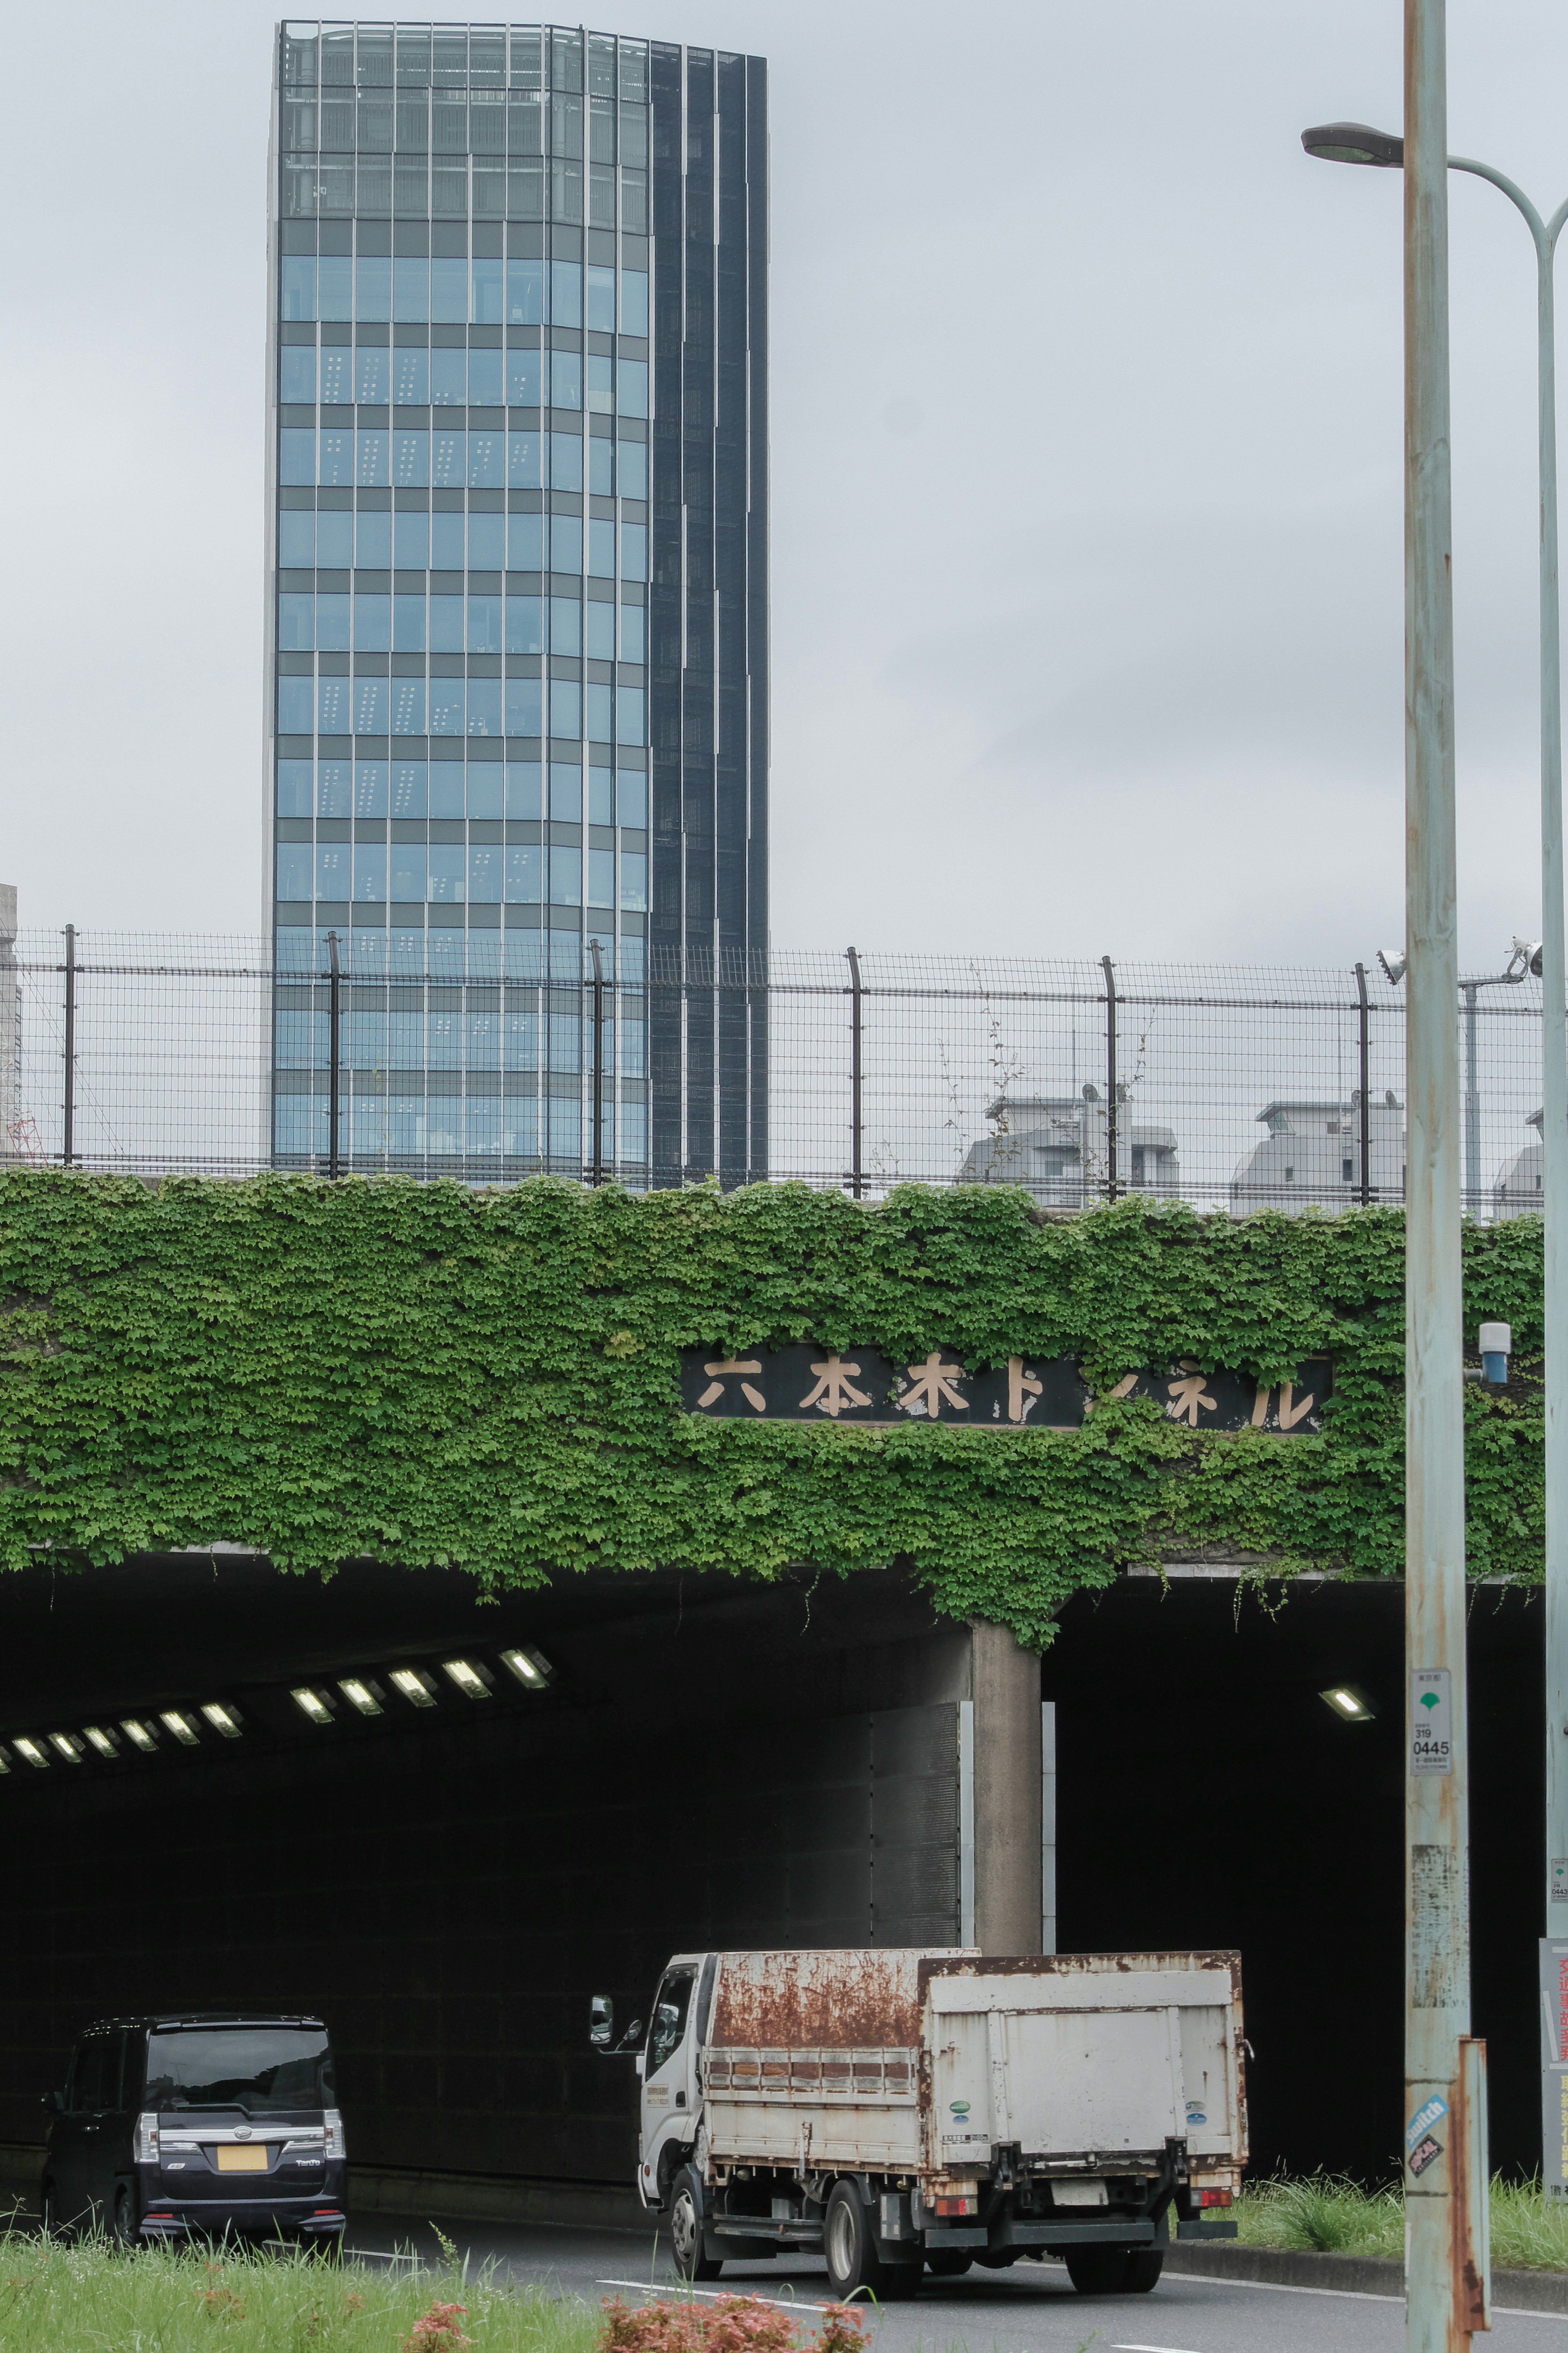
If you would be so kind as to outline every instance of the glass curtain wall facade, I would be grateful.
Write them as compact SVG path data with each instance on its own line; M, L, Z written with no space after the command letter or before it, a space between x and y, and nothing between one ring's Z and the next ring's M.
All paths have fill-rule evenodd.
M767 885L766 140L762 61L552 26L288 24L279 28L274 93L269 351L268 891L277 948L273 1151L283 1165L320 1163L328 1152L330 933L342 968L338 1145L342 1165L495 1179L542 1166L578 1176L594 1156L592 947L606 981L598 1126L605 1165L638 1187L719 1172L727 1184L766 1171L766 1002L711 987L765 955Z

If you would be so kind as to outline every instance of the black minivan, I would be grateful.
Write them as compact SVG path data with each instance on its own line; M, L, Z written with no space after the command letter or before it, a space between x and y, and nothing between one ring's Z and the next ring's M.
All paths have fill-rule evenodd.
M86 2029L74 2046L66 2087L45 2097L47 2124L42 2210L47 2229L105 2227L119 2242L238 2235L340 2242L344 2227L344 2141L329 2036L321 2020L301 2016L168 2013L103 2021Z

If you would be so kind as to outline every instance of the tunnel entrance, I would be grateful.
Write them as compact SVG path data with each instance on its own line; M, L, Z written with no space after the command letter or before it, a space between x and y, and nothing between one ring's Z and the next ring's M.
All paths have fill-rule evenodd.
M393 2211L570 2218L626 2211L634 2171L635 2080L587 2046L589 1994L613 1992L619 2016L642 2015L662 1961L682 1947L961 1943L974 1917L964 1709L973 1709L975 1644L897 1571L751 1584L713 1577L593 1573L489 1602L467 1575L351 1565L326 1581L223 1552L143 1558L112 1569L22 1572L0 1585L0 1637L8 1663L0 1837L11 1904L0 1978L0 2168L24 2194L37 2181L43 2092L60 2082L72 2036L93 2017L159 2008L307 2010L326 2016L337 2043L355 2201ZM1266 1609L1226 1579L1128 1577L1066 1606L1040 1683L1055 1711L1057 1941L1063 1949L1237 1945L1245 1964L1255 2170L1326 2168L1390 2178L1401 2107L1403 1594L1397 1584L1302 1585ZM1482 1588L1470 1611L1475 2025L1490 2043L1494 2163L1530 2170L1539 2160L1534 1964L1542 1829L1541 1599ZM1370 1724L1344 1723L1318 1696L1335 1680L1355 1681L1378 1705Z
M587 2040L590 1993L612 1991L619 2016L642 2015L668 1953L681 1947L958 1943L957 1725L969 1641L893 1576L747 1586L722 1577L593 1574L489 1603L463 1574L349 1566L330 1579L284 1575L255 1557L201 1554L139 1560L110 1570L23 1573L0 1586L0 1635L9 1664L0 1841L14 1904L0 1972L0 2140L15 2188L37 2186L42 2093L62 2082L71 2038L91 2018L174 2006L321 2014L334 2035L356 2202L397 2210L569 2213L633 2193L636 2099L631 2066L595 2055Z
M1399 2179L1404 2031L1404 1588L1398 1581L1307 1582L1251 1595L1229 1577L1125 1577L1101 1595L1078 1594L1066 1608L1043 1666L1045 1693L1058 1706L1058 1894L1063 1947L1117 1948L1158 1934L1161 1943L1231 1945L1242 1950L1247 2032L1257 2055L1247 2073L1254 2178L1272 2170L1350 2172L1372 2183ZM1488 2039L1493 2168L1529 2173L1540 2167L1540 2034L1536 1991L1543 1846L1543 1600L1538 1589L1478 1587L1468 1617L1473 2031ZM1378 1710L1371 1723L1346 1722L1319 1694L1346 1681L1363 1688Z

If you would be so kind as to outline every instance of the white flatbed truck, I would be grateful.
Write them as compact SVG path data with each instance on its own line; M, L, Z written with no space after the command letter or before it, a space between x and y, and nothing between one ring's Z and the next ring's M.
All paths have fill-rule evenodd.
M645 2207L668 2217L679 2266L691 2279L716 2277L723 2263L808 2249L824 2254L834 2295L912 2295L923 2276L1059 2257L1080 2293L1152 2288L1172 2237L1235 2238L1226 2215L1247 2157L1239 1956L1224 1950L992 1957L963 1949L864 1949L678 1954L663 1970L646 2032L638 2021L616 2042L612 2000L595 1997L592 2040L598 2050L634 2054L641 2080L638 2189Z

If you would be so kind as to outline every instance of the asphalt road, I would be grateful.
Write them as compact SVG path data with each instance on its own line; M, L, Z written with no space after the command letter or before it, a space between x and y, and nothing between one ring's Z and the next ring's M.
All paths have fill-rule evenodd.
M1005 2273L974 2272L946 2283L928 2279L916 2300L882 2308L867 2328L868 2345L878 2353L1402 2353L1405 2338L1404 2303L1391 2298L1279 2288L1169 2275L1150 2294L1089 2298L1074 2293L1060 2264L1021 2263ZM629 2302L674 2287L668 2247L646 2233L547 2225L468 2227L445 2221L441 2226L475 2267L493 2263L498 2278L596 2301L619 2294ZM721 2280L696 2292L705 2296L739 2293L798 2303L808 2324L827 2286L821 2261L798 2256L788 2263L727 2263ZM401 2252L439 2258L431 2227L381 2215L351 2219L347 2249L384 2260ZM1568 2340L1568 2325L1558 2316L1497 2313L1489 2344L1499 2353L1553 2353Z

